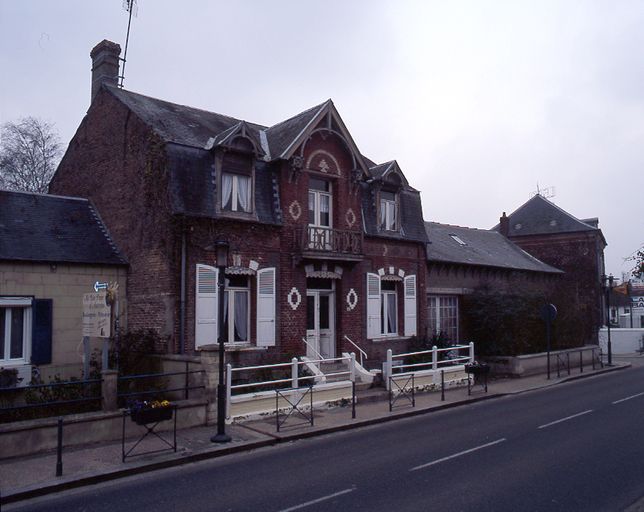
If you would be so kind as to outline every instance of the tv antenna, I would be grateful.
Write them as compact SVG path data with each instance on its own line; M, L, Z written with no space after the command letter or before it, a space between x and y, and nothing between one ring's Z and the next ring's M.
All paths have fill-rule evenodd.
M123 8L129 13L125 47L124 54L123 58L120 59L123 63L119 86L121 88L125 87L124 86L125 70L129 40L130 31L132 16L137 16L138 9L137 0L123 0Z
M542 197L550 199L551 198L555 197L555 187L553 186L548 187L540 188L538 181L536 191L532 192L531 191L530 198L531 198L537 195L539 195Z

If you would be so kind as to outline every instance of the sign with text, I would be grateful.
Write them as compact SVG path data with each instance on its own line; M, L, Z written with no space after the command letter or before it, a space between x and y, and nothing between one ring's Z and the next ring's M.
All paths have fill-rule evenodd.
M110 338L111 314L111 307L106 302L107 294L104 290L100 292L83 294L83 315L82 320L83 336L93 337Z
M633 297L631 298L632 302L632 307L635 309L644 309L644 296L641 296L637 297Z

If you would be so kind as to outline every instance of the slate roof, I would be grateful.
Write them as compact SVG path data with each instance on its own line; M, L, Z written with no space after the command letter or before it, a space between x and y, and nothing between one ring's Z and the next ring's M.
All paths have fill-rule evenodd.
M266 133L270 149L271 158L278 158L282 156L289 147L316 116L331 100L329 100L304 111L286 120L274 125L269 128Z
M431 262L463 264L514 270L550 273L562 273L561 271L536 259L496 231L492 231L430 222L426 222L425 226L429 242L427 246L427 260ZM453 235L466 244L464 246L450 235Z
M520 236L591 231L598 231L598 219L589 219L585 222L571 215L541 195L536 195L508 216L509 220L509 237ZM498 231L501 227L497 225L491 229Z
M126 260L112 241L106 228L93 205L86 199L0 190L0 260L69 263L120 265L128 264Z

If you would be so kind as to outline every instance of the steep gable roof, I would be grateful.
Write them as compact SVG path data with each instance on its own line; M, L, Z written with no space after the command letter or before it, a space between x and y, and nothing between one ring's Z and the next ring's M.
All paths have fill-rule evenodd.
M126 264L126 260L112 241L106 228L93 205L86 199L0 190L0 260L121 265Z
M521 249L515 244L499 233L494 231L442 224L434 222L426 222L425 226L429 242L427 246L427 260L431 262L444 263L451 263L516 270L550 273L551 274L562 273L561 271L540 261Z
M520 236L591 231L599 231L597 226L578 219L562 209L541 195L537 194L508 216L509 222L509 236ZM497 225L491 229L498 231L501 227ZM597 219L593 219L594 223L598 223Z

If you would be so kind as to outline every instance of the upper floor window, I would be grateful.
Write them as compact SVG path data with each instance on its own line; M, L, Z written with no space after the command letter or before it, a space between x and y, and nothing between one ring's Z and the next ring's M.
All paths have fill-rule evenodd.
M397 230L397 214L398 210L397 205L397 194L389 191L381 191L380 196L380 226L382 230L393 231Z
M332 194L331 183L325 180L314 178L310 178L309 183L308 201L309 205L309 225L321 227L331 227L332 211Z
M222 175L222 207L224 210L240 212L251 212L251 177L223 172Z

